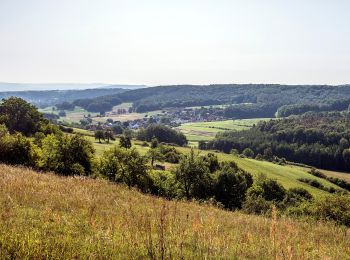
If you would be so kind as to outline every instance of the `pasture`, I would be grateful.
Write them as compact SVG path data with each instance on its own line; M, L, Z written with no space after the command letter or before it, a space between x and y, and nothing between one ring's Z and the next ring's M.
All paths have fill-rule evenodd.
M218 132L230 130L234 130L238 131L245 130L251 128L255 124L256 124L260 121L264 121L271 120L271 118L256 118L254 119L246 119L228 120L208 122L199 122L187 123L183 124L176 129L178 129L185 134L189 141L196 142L202 140L207 141L213 139Z

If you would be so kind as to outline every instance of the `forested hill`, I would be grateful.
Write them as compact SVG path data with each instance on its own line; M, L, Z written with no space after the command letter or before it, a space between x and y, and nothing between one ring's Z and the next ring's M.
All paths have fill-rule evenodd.
M350 97L350 85L333 86L325 85L284 85L262 84L228 84L224 85L187 85L163 86L146 88L128 91L114 96L99 97L94 99L86 100L84 104L95 103L104 103L106 109L121 102L133 102L136 112L143 112L161 109L167 107L177 107L228 104L242 104L239 106L234 106L226 111L227 117L231 114L236 114L237 110L242 111L246 111L247 116L259 116L259 113L265 111L264 116L270 115L274 115L278 108L285 105L302 104L324 104L327 109L336 101L345 100L345 106L349 105L347 101ZM80 99L80 104L84 102ZM112 104L111 100L116 103Z
M243 131L229 131L218 134L214 140L210 141L206 144L201 144L201 149L211 149L229 152L233 149L237 149L239 153L247 149L251 150L250 157L254 156L268 160L272 160L274 155L291 161L305 164L321 168L350 172L350 114L347 112L309 112L302 115L278 120L273 120L266 122L261 121L251 129Z

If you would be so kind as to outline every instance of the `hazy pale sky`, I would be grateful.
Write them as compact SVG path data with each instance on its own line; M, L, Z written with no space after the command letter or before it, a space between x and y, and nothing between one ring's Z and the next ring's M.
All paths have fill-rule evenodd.
M350 83L350 1L334 0L230 0L122 0L0 0L0 82L78 82L85 83L92 82L161 85L168 84L258 83L321 84L339 84Z

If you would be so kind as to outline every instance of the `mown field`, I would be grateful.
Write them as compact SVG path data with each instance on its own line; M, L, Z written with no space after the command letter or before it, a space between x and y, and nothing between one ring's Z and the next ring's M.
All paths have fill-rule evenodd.
M70 123L79 123L83 119L90 114L93 123L106 123L107 119L111 119L114 121L118 121L125 122L125 121L141 119L145 117L151 116L159 114L163 114L162 110L153 111L145 113L137 113L135 112L129 113L128 110L132 105L132 103L123 103L119 105L114 107L112 111L106 113L106 116L100 116L99 113L95 113L89 112L81 107L77 107L73 110L64 110L67 116L60 117L59 121ZM52 106L41 109L38 110L42 113L46 113L58 115L59 110L52 110ZM128 112L125 114L112 114L117 112L118 109L124 109Z
M311 169L301 167L297 167L289 165L280 165L270 162L246 158L242 158L236 155L223 153L212 151L203 151L193 148L198 153L205 154L209 152L213 153L218 156L219 161L235 161L239 167L252 174L254 178L258 177L260 174L264 174L268 177L278 181L286 188L302 187L308 190L313 196L317 197L329 195L329 193L327 192L311 186L305 183L298 181L299 178L305 178L317 180L326 187L340 188L328 181L311 175L306 172ZM113 146L119 144L119 140L111 141L107 143L103 141L100 144L91 134L92 132L80 130L82 134L86 135L86 138L92 142L96 150L96 156L98 157L102 155L104 151L113 148ZM142 146L142 142L133 140L132 144L143 156L148 152L149 147ZM175 148L186 155L190 152L191 148L187 147L177 147ZM166 163L166 168L169 169L176 165ZM337 174L341 174L347 177L347 173L340 173L329 171L329 173Z
M89 112L84 109L80 107L75 107L75 109L73 110L64 110L66 114L66 116L62 117L60 117L59 121L68 123L72 123L76 122L79 123L81 119L82 119L90 114L93 118L97 116L98 114L99 113L95 113ZM58 115L58 112L61 110L52 110L53 107L47 107L43 109L39 109L39 112L43 113L54 114Z
M201 140L207 141L213 139L218 132L230 130L235 130L239 131L244 130L251 128L255 124L256 124L260 121L272 120L269 118L257 118L255 119L248 119L228 120L208 122L203 122L185 123L178 127L179 130L185 134L188 140L193 142L197 142Z
M349 259L350 251L350 230L344 227L335 226L330 223L294 220L278 216L278 212L271 218L267 218L222 210L208 205L200 205L194 202L172 201L145 195L120 185L116 185L103 180L77 177L61 177L51 174L38 173L28 169L0 165L0 259L178 259Z

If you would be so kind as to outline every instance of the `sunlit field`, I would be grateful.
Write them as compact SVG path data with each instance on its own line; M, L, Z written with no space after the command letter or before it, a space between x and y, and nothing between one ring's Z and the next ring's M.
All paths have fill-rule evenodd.
M73 259L138 259L142 258L161 259L191 259L195 258L246 259L349 259L350 234L349 229L333 226L332 224L307 221L303 222L278 217L278 212L274 213L272 219L226 211L207 205L200 205L193 202L171 201L146 195L119 185L112 184L102 180L77 177L61 177L51 174L37 173L27 169L0 165L0 259L42 259L46 258Z
M258 118L254 119L248 119L228 120L208 122L203 122L185 123L178 127L179 130L185 134L189 141L198 141L202 140L207 141L213 139L218 132L230 130L235 130L239 131L244 130L251 128L255 123L256 125L259 121L263 121L272 120L269 118Z

